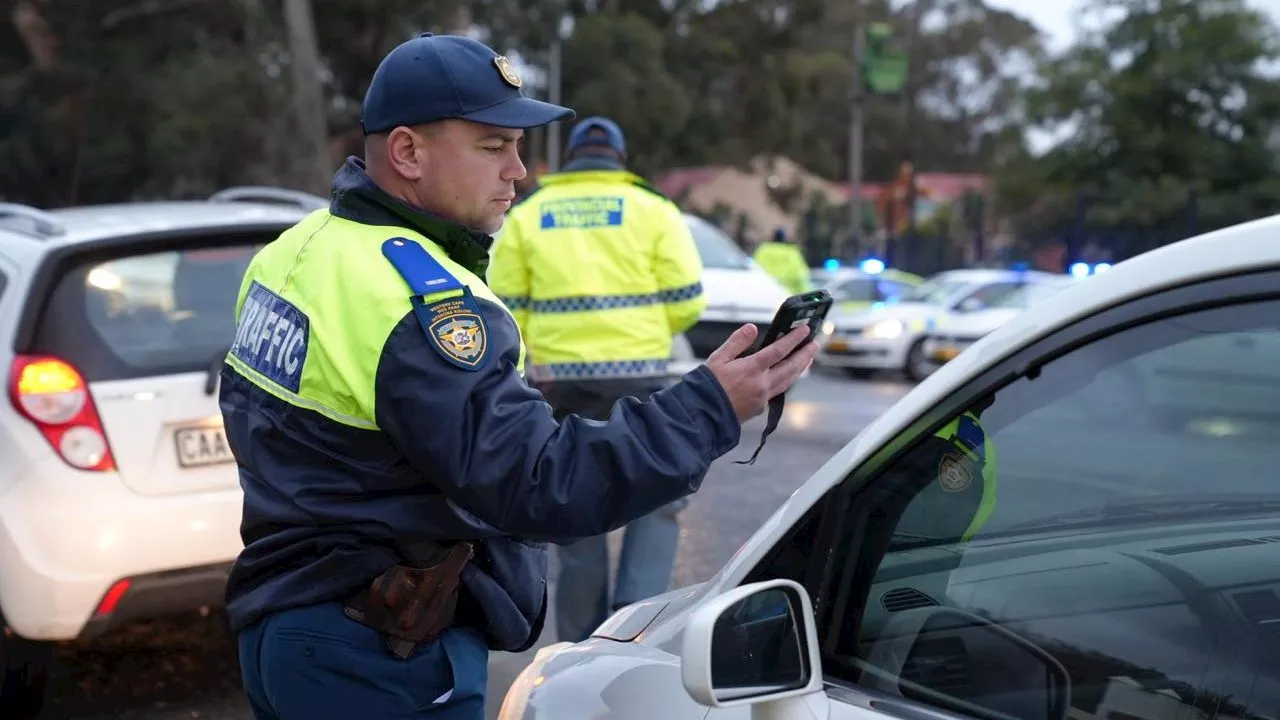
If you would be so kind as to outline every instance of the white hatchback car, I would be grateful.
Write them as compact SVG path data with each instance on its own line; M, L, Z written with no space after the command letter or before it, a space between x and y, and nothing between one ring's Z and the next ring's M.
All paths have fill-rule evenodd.
M326 200L272 188L237 188L217 194L207 202L145 203L81 207L45 212L13 204L0 205L0 361L8 375L8 401L0 405L0 606L5 630L0 642L0 717L22 717L40 707L53 642L86 639L127 621L222 605L228 568L240 550L241 491L234 461L223 435L216 393L217 376L234 331L234 304L245 268L255 251Z
M1280 482L1280 215L1166 246L1081 281L1020 314L930 376L859 434L798 489L709 581L621 609L583 642L544 647L511 687L499 715L503 720L648 719L884 720L1275 717L1280 700ZM984 453L987 471L979 475L937 457L937 433L957 427Z

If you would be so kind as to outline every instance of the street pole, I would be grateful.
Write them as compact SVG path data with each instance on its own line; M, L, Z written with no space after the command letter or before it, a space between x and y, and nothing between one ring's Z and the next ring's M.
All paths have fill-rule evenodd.
M561 35L560 29L558 25L550 50L548 102L559 105L561 101L561 62L563 41ZM547 163L548 171L553 173L559 171L560 159L560 124L558 120L549 125L547 131L547 149L548 159Z
M864 36L862 23L855 21L854 25L852 74L853 80L849 134L850 217L853 246L850 250L850 254L859 252L862 224L863 120L864 85L861 68L861 62L864 51ZM833 243L833 257L844 258L844 244L838 240Z

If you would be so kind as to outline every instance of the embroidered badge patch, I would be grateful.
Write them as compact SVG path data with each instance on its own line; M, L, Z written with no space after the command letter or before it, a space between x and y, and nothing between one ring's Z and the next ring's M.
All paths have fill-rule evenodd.
M468 370L479 370L488 356L488 332L482 316L468 288L463 290L463 294L426 304L419 298L414 299L418 309L420 321L434 349L445 359L456 366Z
M299 392L302 373L307 357L309 344L309 317L294 305L255 280L251 285L240 312L239 321L230 353L257 373L294 393Z
M957 453L949 453L940 460L938 471L938 481L943 490L949 492L960 492L968 488L973 482L974 465L972 461Z

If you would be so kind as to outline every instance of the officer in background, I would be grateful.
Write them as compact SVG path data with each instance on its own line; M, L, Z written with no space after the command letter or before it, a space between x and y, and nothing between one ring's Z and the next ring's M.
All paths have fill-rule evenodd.
M573 413L600 420L608 418L617 400L627 397L646 398L667 384L673 336L693 326L708 302L701 286L702 266L696 246L679 207L626 168L626 139L617 124L605 117L590 117L579 122L569 133L562 172L541 177L541 187L511 211L494 249L488 284L515 314L530 355L530 377L538 384L560 420ZM559 547L561 569L557 584L556 621L561 640L583 641L614 609L666 591L679 540L677 514L687 501L683 498L627 525L612 604L609 599L610 574L606 536L598 535Z
M807 292L812 289L811 274L803 255L798 247L787 241L786 233L781 227L774 231L771 241L763 243L758 247L753 256L754 260L792 294Z
M350 157L334 178L331 205L308 216L257 253L245 274L236 305L237 330L221 374L220 406L244 493L241 552L228 578L227 611L238 640L245 691L258 720L381 718L482 718L489 650L522 651L537 641L546 611L546 540L601 534L694 492L713 460L738 444L741 421L760 413L769 397L785 390L811 362L817 347L796 333L752 356L738 357L755 339L754 327L742 327L698 369L646 401L619 401L607 422L553 417L550 407L522 378L525 353L515 321L484 280L491 234L499 229L524 170L517 147L524 130L570 116L572 111L524 97L512 63L470 38L424 34L395 48L377 68L364 101L365 160Z

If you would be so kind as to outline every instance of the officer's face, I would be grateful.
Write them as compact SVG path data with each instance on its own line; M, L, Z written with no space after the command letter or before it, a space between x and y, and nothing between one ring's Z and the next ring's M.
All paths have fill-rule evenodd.
M460 120L438 122L425 132L415 132L413 158L420 172L418 177L413 179L424 208L478 231L492 234L498 230L515 197L515 183L527 174L519 155L519 144L525 134L521 130L501 128Z

